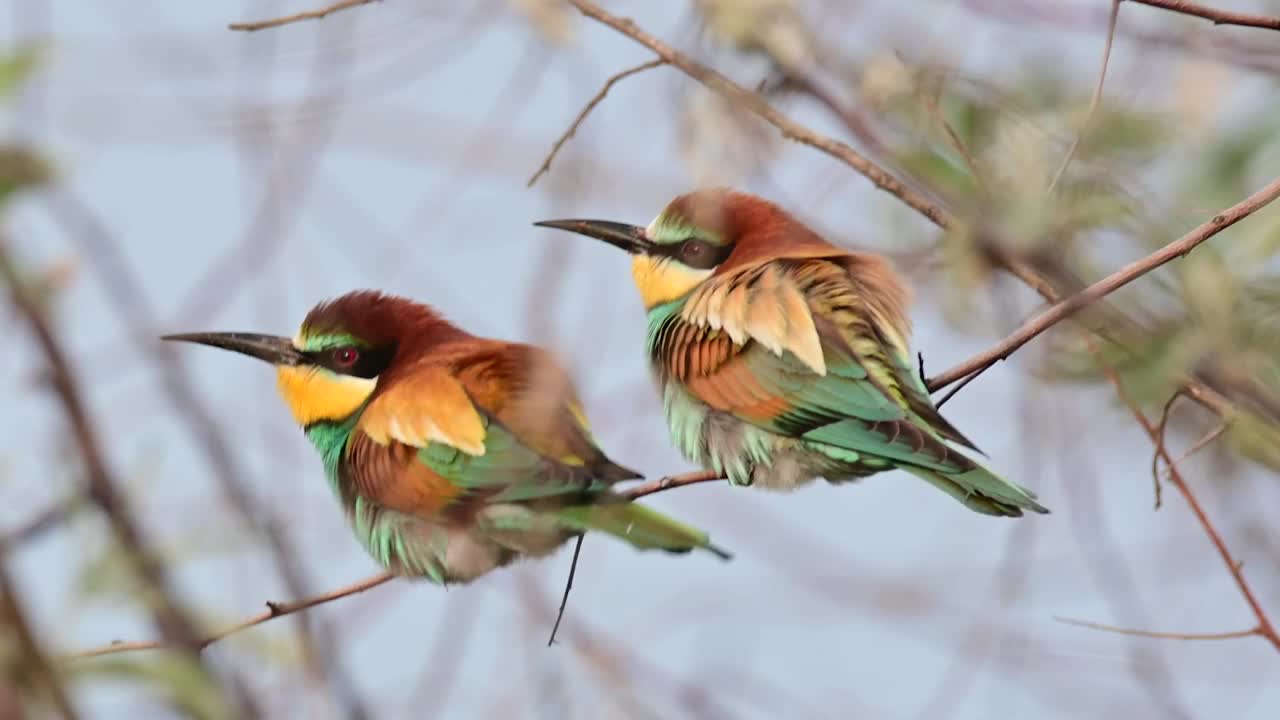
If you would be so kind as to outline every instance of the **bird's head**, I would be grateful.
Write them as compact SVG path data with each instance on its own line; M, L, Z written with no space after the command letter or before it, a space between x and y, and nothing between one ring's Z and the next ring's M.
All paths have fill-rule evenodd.
M774 258L807 256L836 249L777 205L753 195L718 188L700 190L679 196L670 202L647 227L602 220L569 219L541 221L534 225L561 229L599 239L631 253L633 279L647 309L686 296L701 283L717 273Z
M304 428L320 422L341 422L357 412L376 390L379 380L397 360L420 350L423 344L461 333L428 306L403 298L372 291L355 291L315 306L305 318L295 338L249 333L192 333L165 335L161 339L198 343L244 354L270 363L276 367L278 389L298 424Z

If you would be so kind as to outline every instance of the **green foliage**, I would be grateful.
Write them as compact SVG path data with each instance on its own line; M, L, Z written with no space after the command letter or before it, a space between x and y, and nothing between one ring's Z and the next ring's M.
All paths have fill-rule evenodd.
M97 679L122 680L156 693L185 717L195 720L229 720L235 716L221 688L190 658L168 651L156 651L151 654L128 653L97 658L74 664L72 671L77 680Z
M0 99L6 99L16 91L36 69L40 58L41 50L39 46L32 44L15 51L7 56L0 56Z
M15 193L23 189L47 183L53 178L51 168L39 154L28 147L0 141L0 208ZM7 56L0 56L0 102L7 100L32 73L38 64L39 56L38 48L33 45L18 50Z

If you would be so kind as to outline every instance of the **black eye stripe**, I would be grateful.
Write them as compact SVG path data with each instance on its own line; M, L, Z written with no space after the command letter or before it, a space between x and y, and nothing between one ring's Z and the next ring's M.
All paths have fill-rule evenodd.
M698 269L712 269L726 260L732 251L732 246L711 243L696 237L690 237L677 243L659 245L650 250L650 253L672 258L691 268Z
M304 355L314 364L340 374L369 379L379 376L390 365L395 353L395 346L375 348L354 347L358 354L355 363L348 365L339 365L337 358L340 348L334 348L318 351L305 352Z

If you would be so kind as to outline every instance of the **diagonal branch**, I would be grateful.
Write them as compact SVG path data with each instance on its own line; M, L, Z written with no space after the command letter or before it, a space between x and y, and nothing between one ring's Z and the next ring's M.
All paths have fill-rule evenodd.
M1252 214L1280 196L1280 177L1244 199L1214 216L1182 237L1148 256L1127 265L1079 292L1057 303L1023 325L1020 329L992 348L929 380L928 387L933 391L986 369L997 362L1005 359L1028 342L1059 322L1076 313L1083 308L1151 271L1177 258L1187 254L1204 241Z
M657 59L634 66L619 72L609 77L598 92L584 107L569 127L555 143L539 168L530 178L527 182L526 187L532 187L542 175L549 171L552 162L562 148L575 134L587 117L605 98L614 85L627 77L667 64L665 59Z
M292 602L278 602L268 601L266 610L213 633L200 637L195 644L201 650L229 636L273 620L363 592L384 584L396 578L392 573L383 572L351 584L320 594ZM620 494L632 500L648 495L680 487L723 479L720 475L709 471L696 471L687 473L663 477L628 489ZM171 646L171 642L159 641L118 641L108 645L72 653L67 659L79 659L132 651L160 649Z
M261 21L234 23L228 24L228 29L236 31L252 32L281 26L309 20L320 20L336 12L373 3L380 0L341 0L328 6L318 9L270 19Z
M874 163L847 144L833 138L819 134L797 123L771 105L761 95L734 82L719 72L696 61L638 27L632 20L611 15L589 0L567 0L579 11L644 45L662 59L731 102L754 113L780 131L784 137L817 149L840 160L857 171L879 188L895 196L939 226L947 227L954 222L945 210Z
M1166 10L1176 13L1209 20L1215 25L1230 25L1275 30L1280 30L1280 18L1231 11L1219 10L1186 0L1130 0L1136 3Z

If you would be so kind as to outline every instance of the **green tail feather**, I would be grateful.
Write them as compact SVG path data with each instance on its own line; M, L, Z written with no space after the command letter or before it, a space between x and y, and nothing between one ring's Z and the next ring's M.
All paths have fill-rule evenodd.
M1029 490L1010 482L975 464L973 468L962 472L950 473L902 464L901 468L925 480L953 497L972 510L983 514L999 516L1020 517L1024 509L1048 515L1049 510L1036 502L1036 495Z
M640 549L658 549L674 552L688 552L695 548L704 549L725 560L731 559L731 554L711 543L708 534L670 518L658 512L633 502L608 503L572 506L561 509L556 514L565 525L583 531L598 531L607 533L627 542Z

